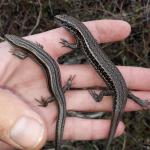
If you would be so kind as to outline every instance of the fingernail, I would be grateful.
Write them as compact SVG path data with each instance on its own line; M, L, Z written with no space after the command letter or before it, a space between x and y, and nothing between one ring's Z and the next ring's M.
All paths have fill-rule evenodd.
M42 140L44 132L44 127L36 120L32 118L28 117L21 117L15 124L11 129L10 134L10 138L18 145L19 145L24 148L32 148L34 147Z

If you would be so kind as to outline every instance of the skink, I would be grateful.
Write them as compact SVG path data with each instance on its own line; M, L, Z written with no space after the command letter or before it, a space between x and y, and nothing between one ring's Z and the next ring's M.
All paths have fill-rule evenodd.
M61 141L63 137L63 133L64 129L66 114L66 102L64 94L61 83L61 78L60 71L58 65L53 58L44 51L42 46L38 44L36 44L22 38L12 35L10 35L6 34L5 37L6 40L12 45L20 49L12 51L13 54L22 59L28 56L30 56L36 60L40 65L44 71L46 76L48 89L49 89L49 92L53 92L52 93L56 99L58 104L58 110L59 110L58 114L58 118L56 128L56 139L55 148L56 150L60 150L61 146ZM20 53L21 52L23 53Z
M109 90L105 91L104 89L98 96L102 98L99 101L106 95L113 95L113 112L110 130L109 132L108 139L105 150L108 150L109 147L115 134L118 124L122 117L125 106L127 101L127 97L129 97L142 106L146 107L149 104L147 100L143 101L134 95L130 92L129 91L122 75L118 69L114 64L108 57L100 48L96 41L85 25L76 19L70 16L64 15L59 15L55 16L55 22L60 25L64 27L67 30L76 38L76 42L75 44L71 44L65 40L63 38L61 42L63 46L68 47L72 49L76 49L77 48L81 49L83 53L87 58L90 63L95 69L96 71L105 82ZM97 97L96 97L95 93L91 91L91 95L94 96L97 101L98 101Z

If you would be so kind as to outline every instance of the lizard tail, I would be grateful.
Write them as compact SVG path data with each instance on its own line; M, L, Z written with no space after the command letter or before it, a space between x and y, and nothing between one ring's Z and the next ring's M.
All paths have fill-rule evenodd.
M107 137L109 137L106 145L105 150L108 150L109 147L112 142L113 139L116 132L116 130L118 126L119 122L122 117L122 114L124 113L117 111L116 110L113 114L111 123L111 127L109 132L109 136Z

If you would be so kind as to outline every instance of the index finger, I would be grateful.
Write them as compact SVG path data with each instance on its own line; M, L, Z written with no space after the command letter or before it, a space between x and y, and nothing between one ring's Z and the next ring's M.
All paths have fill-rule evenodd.
M131 28L129 24L127 22L119 20L96 20L94 21L89 21L84 23L97 41L99 43L112 42L122 40L124 39L130 34ZM27 37L30 40L35 41L43 45L45 50L51 55L55 58L56 58L70 51L70 49L65 48L64 49L60 43L59 43L61 38L64 38L69 41L73 41L74 39L72 35L64 29L62 28L58 28L45 32L41 33Z

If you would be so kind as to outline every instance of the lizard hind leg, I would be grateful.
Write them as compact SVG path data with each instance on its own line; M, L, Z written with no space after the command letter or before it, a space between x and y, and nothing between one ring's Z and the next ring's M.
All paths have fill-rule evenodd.
M55 100L55 97L54 96L50 96L46 98L42 97L41 97L40 101L39 99L35 99L39 104L39 106L46 107L47 105ZM67 81L66 83L62 88L62 89L65 94L66 91L71 89L73 79L75 78L75 75L70 75L70 76Z
M102 101L103 97L106 96L110 96L114 95L114 91L107 89L103 89L105 90L101 90L98 95L95 90L89 90L90 95L91 95L96 102L98 102Z
M142 107L146 108L150 108L148 107L150 104L150 102L147 100L143 100L136 96L132 93L129 91L128 94L128 98L129 98Z

